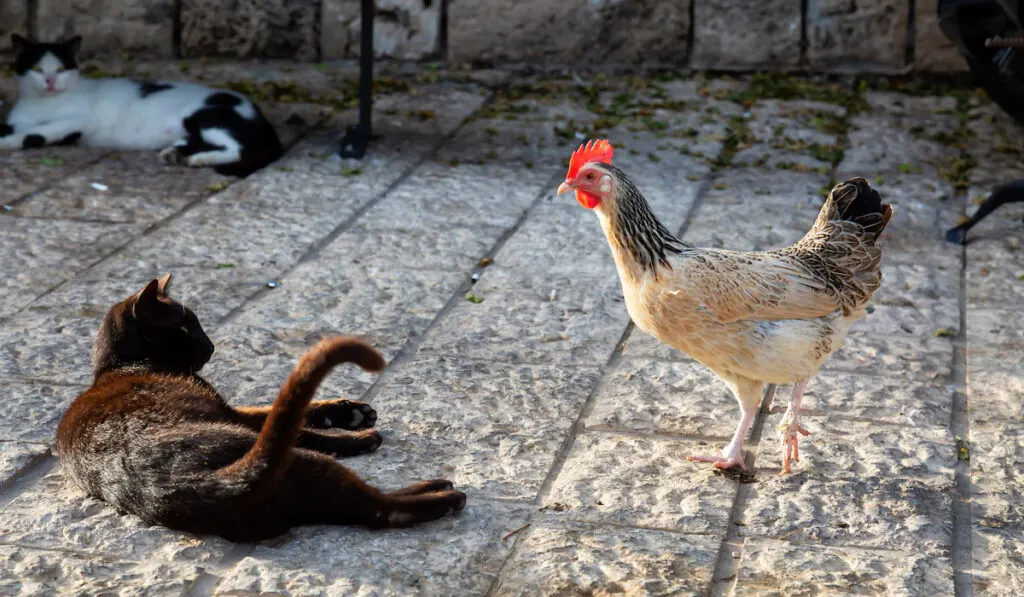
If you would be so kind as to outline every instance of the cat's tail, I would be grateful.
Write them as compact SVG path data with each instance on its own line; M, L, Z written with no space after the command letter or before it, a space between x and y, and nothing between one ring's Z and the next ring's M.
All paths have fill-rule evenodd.
M379 352L363 341L350 337L332 337L324 340L304 354L276 398L252 448L239 460L219 470L218 475L241 484L251 491L263 486L276 484L283 476L291 459L293 450L304 423L306 409L321 382L334 367L342 363L353 362L368 371L382 371L387 364Z

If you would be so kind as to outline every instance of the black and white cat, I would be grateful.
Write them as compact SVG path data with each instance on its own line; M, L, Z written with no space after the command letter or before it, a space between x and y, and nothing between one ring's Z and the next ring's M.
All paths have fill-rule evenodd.
M81 42L80 35L60 43L33 43L16 34L11 37L15 54L15 71L19 78L19 100L10 113L7 124L0 123L0 149L34 148L49 145L67 145L79 142L91 147L125 150L159 150L163 160L195 167L212 166L219 174L245 176L280 158L284 150L275 131L255 104L241 95L188 83L139 81L127 79L92 79L80 77L77 55Z

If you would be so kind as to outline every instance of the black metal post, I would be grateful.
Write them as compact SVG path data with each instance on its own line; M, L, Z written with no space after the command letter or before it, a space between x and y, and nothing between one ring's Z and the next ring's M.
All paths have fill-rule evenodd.
M348 128L341 142L340 155L344 158L361 158L365 155L371 134L372 112L373 64L374 53L373 48L373 31L375 15L375 0L362 0L361 17L359 106L359 122L355 125Z

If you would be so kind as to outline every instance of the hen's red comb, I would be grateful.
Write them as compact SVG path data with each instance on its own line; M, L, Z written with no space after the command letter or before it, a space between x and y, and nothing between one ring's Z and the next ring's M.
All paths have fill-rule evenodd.
M574 178L582 167L589 162L598 161L606 164L610 164L613 156L614 150L609 141L604 139L592 140L585 144L580 146L571 156L567 179Z

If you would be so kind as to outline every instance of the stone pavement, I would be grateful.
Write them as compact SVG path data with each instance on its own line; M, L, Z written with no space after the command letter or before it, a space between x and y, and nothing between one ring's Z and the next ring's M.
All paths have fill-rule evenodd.
M0 595L674 595L1024 595L1024 458L1024 337L1020 325L1024 294L1023 206L1000 210L976 228L968 249L943 244L940 236L996 184L1022 175L1021 136L995 106L968 92L908 85L897 92L776 77L747 79L515 78L503 72L439 73L426 70L383 80L375 119L381 136L364 162L341 161L334 153L336 134L353 117L345 102L352 88L344 67L191 65L190 76L223 83L234 79L263 99L291 148L278 164L243 181L158 164L155 156L68 148L0 154L0 525ZM463 514L411 530L372 532L354 528L306 527L264 544L243 545L146 526L66 487L51 445L62 411L89 382L89 346L107 307L166 272L174 272L178 297L195 308L218 348L204 375L237 405L269 403L301 353L324 334L357 333L381 349L392 363L379 377L340 368L324 384L320 396L357 396L376 407L385 441L378 453L344 461L376 485L392 489L422 478L449 477L470 496ZM885 281L871 315L854 327L844 347L809 386L802 459L791 476L779 477L778 411L759 414L749 444L756 473L737 478L685 460L686 453L723 446L739 412L723 384L692 362L631 328L608 248L593 215L554 191L579 136L599 131L617 143L616 163L635 178L665 223L698 245L752 250L789 244L807 230L832 179L867 176L897 211L885 235ZM134 75L179 76L185 65L132 66ZM9 79L0 90L13 100Z

